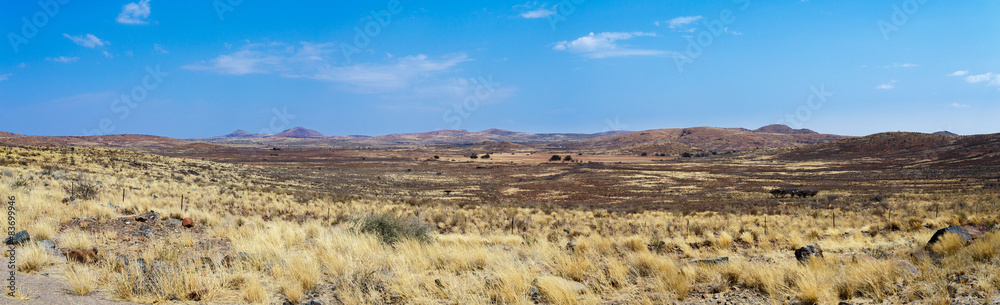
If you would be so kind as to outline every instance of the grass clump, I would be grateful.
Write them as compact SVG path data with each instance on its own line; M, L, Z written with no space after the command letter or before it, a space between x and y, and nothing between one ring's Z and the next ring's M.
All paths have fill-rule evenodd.
M392 245L404 239L414 239L423 242L430 242L430 227L414 218L404 218L384 213L380 214L373 214L357 219L354 230L361 233L374 235L380 239L385 244Z

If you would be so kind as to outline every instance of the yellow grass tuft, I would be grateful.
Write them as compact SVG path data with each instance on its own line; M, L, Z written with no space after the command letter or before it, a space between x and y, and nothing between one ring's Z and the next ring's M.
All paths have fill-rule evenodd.
M85 266L77 264L69 264L65 270L65 275L74 294L83 296L88 295L93 291L97 284L97 280L90 270Z
M55 263L53 258L41 247L36 244L32 243L31 244L16 250L16 271L32 274L38 272Z

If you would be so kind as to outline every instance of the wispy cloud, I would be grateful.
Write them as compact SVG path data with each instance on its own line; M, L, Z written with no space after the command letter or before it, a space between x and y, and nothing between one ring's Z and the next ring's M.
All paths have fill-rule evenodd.
M967 74L968 74L969 71L967 70L960 70L949 74L946 76L953 76L951 77L958 76L963 76Z
M892 80L888 82L877 86L876 85L875 89L887 90L894 89L895 87L896 80Z
M578 53L589 58L602 58L628 56L640 56L663 55L671 54L669 51L632 48L626 45L619 45L618 42L631 39L635 37L656 36L656 33L640 32L605 32L596 34L594 33L576 39L572 41L561 41L556 43L552 50Z
M0 74L0 82L5 81L9 79L9 77L13 75L12 73L9 73L5 74Z
M867 65L861 65L862 68L881 68L885 69L894 68L910 68L917 67L921 66L919 64L907 63L892 63L894 64L884 65L869 66Z
M341 85L347 90L365 93L386 93L386 91L403 91L414 92L428 88L442 89L450 79L441 76L454 70L459 64L473 60L463 53L451 54L435 58L421 54L410 56L388 58L386 62L376 63L361 63L346 65L335 63L332 54L339 51L334 44L301 42L297 47L280 43L249 44L235 52L221 55L213 59L183 66L184 69L209 72L224 75L273 74L288 78L303 78L329 82Z
M700 14L697 16L685 16L677 17L667 21L663 22L657 21L653 23L657 26L659 26L663 24L667 25L671 29L678 29L687 27L690 24L703 18Z
M47 56L46 60L55 62L64 63L70 63L79 60L79 58L77 57L72 57L61 56L53 58Z
M971 75L966 77L965 80L970 83L978 83L988 81L992 78L993 74L994 73L983 73L985 74Z
M91 48L102 47L110 43L104 41L92 34L86 34L77 36L73 36L66 33L64 33L63 36L69 39L76 44L84 47Z
M117 17L116 21L123 24L146 24L148 23L147 19L151 13L150 6L150 0L141 0L136 3L129 3L123 6L121 13Z
M159 54L167 54L170 52L164 48L160 45L158 44L154 44L154 53Z
M540 4L537 2L530 2L520 5L515 5L514 9L520 11L519 16L523 18L530 19L544 18L556 14L554 6L550 8L544 4Z
M958 102L955 102L949 105L950 106L954 108L966 108L970 107L969 105L957 103Z

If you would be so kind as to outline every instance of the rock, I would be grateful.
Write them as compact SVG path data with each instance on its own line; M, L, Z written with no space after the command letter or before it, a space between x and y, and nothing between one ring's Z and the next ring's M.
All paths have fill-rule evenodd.
M909 262L905 260L898 260L897 263L898 266L908 271L913 275L919 275L919 272L917 268Z
M798 249L794 252L797 260L802 263L807 263L810 258L815 257L823 258L822 248L816 243L814 243L807 246Z
M576 245L577 245L575 241L569 241L566 245L566 249L571 251L575 250Z
M6 238L3 242L7 245L20 245L29 241L30 241L30 235L25 231L23 230L16 233L12 236Z
M692 261L693 264L716 265L720 265L725 264L729 262L729 258L727 257L716 257L718 258L714 258L704 259Z
M36 244L37 244L41 247L47 249L55 249L55 244L53 241L49 240L43 240L41 241L37 241Z
M136 220L140 222L154 221L158 218L158 214L154 211L150 211L146 213L137 217Z
M146 232L150 232L153 230L147 225L143 225L140 227L140 231Z
M177 219L167 219L166 222L170 223L177 226L181 226L183 222Z
M963 226L953 225L936 231L924 248L929 250L931 246L941 240L945 234L956 234L966 243L970 242L975 239L984 235L982 230L973 226Z
M194 223L192 219L188 217L187 217L182 220L182 226L188 228L190 228L194 226Z
M97 249L96 248L92 249L80 249L71 251L67 254L67 258L69 261L73 261L88 264L97 262L98 259L97 254Z

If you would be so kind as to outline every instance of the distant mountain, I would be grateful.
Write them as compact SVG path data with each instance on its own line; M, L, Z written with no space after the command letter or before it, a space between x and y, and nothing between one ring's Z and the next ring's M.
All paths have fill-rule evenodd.
M774 124L757 128L754 132L764 133L787 134L818 134L820 133L807 129L794 129L786 125L778 124Z
M948 131L938 131L938 132L931 133L935 135L953 136L958 136L958 134Z
M302 127L293 127L270 137L289 138L324 138L325 136L320 132Z
M770 125L752 131L742 128L726 128L704 127L664 129L650 130L605 136L584 140L566 146L570 148L596 150L604 150L609 153L632 154L646 153L651 154L661 153L674 155L683 153L712 152L722 153L729 151L738 151L759 148L790 147L830 142L840 140L847 137L837 135L821 134L806 130L795 130L783 125Z
M145 135L108 135L86 136L27 136L10 134L15 136L9 136L0 135L0 144L20 146L75 146L98 147L123 148L165 148L193 144L198 142L164 137Z
M233 132L229 134L222 136L222 138L256 138L269 136L265 134L253 134L241 129Z
M786 159L801 160L841 160L862 158L916 164L979 165L993 165L1000 164L1000 134L961 136L907 132L887 132L822 144L797 148L779 156Z

